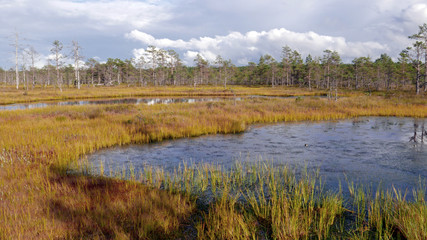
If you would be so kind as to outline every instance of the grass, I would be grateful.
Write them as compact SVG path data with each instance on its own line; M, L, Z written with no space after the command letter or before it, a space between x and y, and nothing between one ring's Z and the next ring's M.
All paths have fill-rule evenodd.
M218 169L213 171L211 166L196 168L189 166L183 167L181 175L169 175L159 170L146 171L142 185L136 182L143 179L139 173L134 173L134 181L69 173L69 166L82 156L102 148L132 143L144 143L209 134L233 133L245 131L247 126L254 123L333 120L363 116L376 116L427 117L427 108L424 97L401 97L365 96L361 95L344 98L334 101L313 97L298 99L248 99L236 102L232 101L147 106L143 105L59 106L49 108L0 112L0 223L0 239L55 239L59 238L128 239L184 238L188 236L203 238L264 238L323 238L343 233L343 238L364 239L377 235L384 239L397 233L408 239L425 239L425 227L426 215L426 201L420 197L414 202L407 202L397 193L379 193L383 198L364 197L362 191L354 196L360 207L357 216L366 216L358 219L343 209L341 195L324 192L319 185L320 180L310 174L302 178L297 178L288 173L287 178L279 177L281 173L261 166L257 167L258 176L243 174L243 169L229 172ZM202 199L209 192L215 192L215 201L203 207L193 198ZM349 215L355 226L351 231L341 224L343 217ZM116 175L124 175L117 170Z
M227 170L220 166L207 164L185 164L170 172L165 172L162 168L155 169L148 166L138 174L132 173L132 168L126 170L127 174L121 173L123 169L108 175L117 179L131 178L131 182L143 182L146 186L173 194L181 194L198 207L196 211L198 218L191 218L191 223L197 231L197 238L202 239L426 239L427 207L425 201L425 187L420 180L419 188L414 190L415 201L407 202L404 195L395 189L385 191L380 188L373 194L370 189L363 186L356 186L351 182L347 183L351 195L350 199L344 199L341 189L337 192L325 191L322 185L322 180L317 171L292 169L287 166L277 166L271 161L260 160L244 165L238 159L233 169ZM74 171L88 175L88 168L80 166ZM104 175L102 168L100 173L89 173Z
M6 87L1 87L0 98L0 105L16 103L24 103L42 101L54 101L62 100L106 98L155 97L180 96L190 96L194 97L201 96L244 96L253 95L276 96L313 96L326 95L325 91L317 90L307 90L299 88L279 87L275 88L263 87L253 87L231 86L225 90L223 87L211 86L203 86L195 88L186 86L147 87L141 88L129 87L122 85L123 86L101 87L84 86L81 90L73 88L64 88L62 92L57 89L50 87L45 88L37 87L32 90L27 91L19 90L12 86Z
M427 235L427 206L425 201L426 191L425 182L422 182L420 178L420 184L418 188L413 190L414 201L408 202L404 194L394 188L393 189L383 190L379 187L375 193L372 193L370 189L362 186L354 187L353 183L349 184L349 188L352 195L352 205L355 210L354 218L355 223L353 229L350 231L352 239L426 239Z

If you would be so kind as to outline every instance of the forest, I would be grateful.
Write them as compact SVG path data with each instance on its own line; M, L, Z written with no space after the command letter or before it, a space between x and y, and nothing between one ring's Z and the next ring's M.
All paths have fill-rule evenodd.
M65 45L56 39L53 43L51 50L51 58L43 68L35 68L38 52L31 48L20 51L18 34L16 34L15 49L16 67L8 70L0 69L0 82L4 85L16 84L16 89L20 86L26 90L30 90L37 86L42 87L52 86L61 90L65 87L76 87L80 89L80 85L95 86L99 85L110 86L115 85L142 86L185 85L189 86L208 85L247 85L294 86L319 89L327 89L331 91L339 89L350 89L372 91L398 89L415 89L416 93L427 90L427 24L419 25L419 32L408 37L413 40L413 44L400 52L399 56L390 56L385 53L374 59L369 56L355 58L349 63L342 62L339 52L328 49L324 50L322 56L313 56L309 54L305 59L299 51L288 46L282 46L281 59L276 59L269 54L262 55L257 62L250 62L245 66L238 66L219 55L211 63L198 53L194 60L194 65L188 66L184 65L178 53L172 49L162 49L155 46L149 46L143 55L137 58L129 59L110 58L105 62L98 61L94 58L84 59L81 54L81 47L77 41L72 41L72 52L67 55L63 49Z

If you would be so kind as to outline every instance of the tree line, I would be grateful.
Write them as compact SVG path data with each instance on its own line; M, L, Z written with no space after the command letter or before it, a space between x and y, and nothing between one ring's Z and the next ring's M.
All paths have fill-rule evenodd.
M105 85L152 86L175 85L222 85L227 88L227 84L252 85L293 86L321 89L328 89L331 95L340 88L364 90L368 91L415 88L416 95L427 89L427 23L419 26L419 32L408 37L414 40L412 45L401 51L396 62L385 53L375 60L369 57L360 57L353 59L351 63L343 63L338 52L326 49L321 56L308 55L304 60L298 51L287 46L282 47L281 59L276 59L268 54L261 56L257 63L251 61L245 66L236 66L230 61L218 55L214 61L209 62L199 53L194 59L194 66L185 66L176 51L163 49L151 46L138 58L128 59L110 58L105 62L100 62L93 58L85 60L81 55L81 47L77 41L72 41L71 52L67 57L63 49L63 44L57 40L52 43L51 56L45 66L41 68L34 67L38 53L31 47L19 52L19 37L17 33L15 38L16 62L15 69L4 70L0 69L0 82L6 85L14 84L28 90L38 86L46 87L51 86L60 90L65 86L80 88L83 84L89 86ZM74 63L64 64L67 58Z

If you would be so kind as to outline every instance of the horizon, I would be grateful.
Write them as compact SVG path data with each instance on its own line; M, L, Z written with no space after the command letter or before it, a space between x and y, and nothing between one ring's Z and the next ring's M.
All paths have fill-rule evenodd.
M309 54L320 57L326 49L338 52L346 64L356 57L370 57L374 60L384 53L396 60L399 52L411 45L412 40L407 38L418 31L418 27L427 21L427 4L418 0L410 0L403 3L396 0L387 1L383 0L350 2L330 0L319 3L312 0L282 2L278 0L258 1L245 1L233 0L226 3L219 3L215 1L173 0L166 1L154 0L143 1L129 0L125 1L113 0L100 1L96 0L82 1L64 0L52 1L42 0L37 1L17 0L13 1L0 1L0 12L7 20L0 32L1 37L0 52L3 57L0 61L0 67L6 70L15 66L14 59L13 35L18 31L21 49L31 46L40 54L36 66L42 66L47 61L53 41L58 40L64 44L64 55L71 51L71 41L79 41L84 59L94 58L103 63L109 58L130 59L136 57L145 51L150 44L165 49L174 49L179 55L185 65L192 65L194 57L199 54L211 63L218 54L239 66L247 65L248 62L257 62L262 55L269 54L279 61L282 47L288 46L301 53L303 59Z

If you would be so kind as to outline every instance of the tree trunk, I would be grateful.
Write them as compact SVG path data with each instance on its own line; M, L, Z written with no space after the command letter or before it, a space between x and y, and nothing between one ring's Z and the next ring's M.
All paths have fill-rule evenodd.
M18 39L19 41L19 37L18 33L15 33L15 56L16 64L15 68L16 74L16 89L19 89L19 78L18 61L18 52L19 44Z

